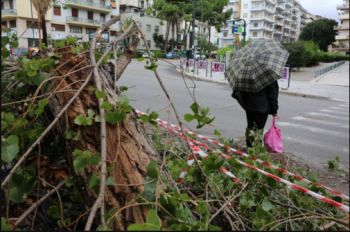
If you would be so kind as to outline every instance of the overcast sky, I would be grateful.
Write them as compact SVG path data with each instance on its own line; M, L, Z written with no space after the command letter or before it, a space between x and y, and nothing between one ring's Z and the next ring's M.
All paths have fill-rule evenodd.
M337 10L337 5L341 5L346 1L340 0L299 0L302 6L309 12L315 15L319 15L326 18L333 19L339 22L338 17L338 13L342 11Z

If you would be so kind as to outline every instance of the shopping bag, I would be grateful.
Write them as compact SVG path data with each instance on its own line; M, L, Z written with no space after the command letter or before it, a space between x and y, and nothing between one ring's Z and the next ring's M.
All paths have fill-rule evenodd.
M276 125L276 118L274 115L272 125L270 129L264 136L264 144L267 148L267 152L276 153L282 153L283 151L283 142L281 136L281 131Z

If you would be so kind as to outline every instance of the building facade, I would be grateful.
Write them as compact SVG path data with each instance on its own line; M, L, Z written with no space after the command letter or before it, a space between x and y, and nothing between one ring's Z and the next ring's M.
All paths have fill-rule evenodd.
M235 22L236 26L238 22L233 19L240 18L246 20L246 40L253 39L276 39L282 41L294 41L298 40L302 28L306 23L306 15L307 11L303 8L298 0L230 0L229 7L234 10L232 17L222 29L221 28L222 33L218 33L219 39L219 47L224 47L230 44L232 44L239 39L240 42L244 39L242 35L237 36L232 34L232 22Z
M334 27L336 28L334 29L339 31L339 35L338 35L334 38L337 40L338 44L338 48L335 48L335 51L345 55L349 55L349 0L344 0L344 1L343 5L339 5L337 6L337 10L341 10L343 12L339 13L338 17L341 22L340 26Z

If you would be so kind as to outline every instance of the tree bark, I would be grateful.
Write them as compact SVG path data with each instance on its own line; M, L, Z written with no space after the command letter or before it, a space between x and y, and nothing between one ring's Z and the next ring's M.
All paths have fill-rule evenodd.
M114 167L114 171L107 175L114 178L115 186L108 186L105 193L104 204L105 210L107 211L113 208L117 210L128 204L140 192L144 190L143 182L146 176L146 168L150 161L157 159L157 154L140 121L134 113L130 112L124 121L113 126L107 123L106 129L107 145L107 167ZM93 205L98 195L92 189L88 189L88 177L94 173L98 176L100 171L99 165L95 166L89 164L83 172L75 173L74 169L73 162L76 157L72 153L76 148L82 151L89 150L92 154L100 151L100 123L93 121L90 126L79 126L74 123L74 119L80 115L87 115L87 110L92 109L95 113L95 115L99 115L98 100L93 92L89 90L90 86L96 87L92 78L89 83L76 100L68 109L65 117L61 117L57 125L57 130L62 137L68 130L72 131L72 139L65 139L66 153L66 160L70 170L71 175L75 177L77 181L77 186L86 204L89 208ZM126 230L129 225L133 223L144 223L148 209L139 205L134 207L130 207L118 214L111 228L113 230ZM91 68L87 68L80 71L69 74L64 78L58 78L51 82L49 88L59 90L78 89L91 71ZM62 76L67 74L76 64L82 62L74 70L90 65L88 56L81 56L75 59L70 47L57 50L64 55L60 60L59 66L69 59L71 62L65 65L58 70L55 76ZM118 80L133 57L136 46L139 40L137 36L133 36L129 47L117 61ZM50 107L55 116L60 111L69 100L74 93L66 92L54 95L50 100ZM119 100L119 95L115 93L107 78L109 71L100 71L100 75L103 80L103 90L107 95L107 100L112 104ZM81 134L80 139L73 139L80 130ZM114 77L114 73L110 73L110 77ZM114 67L108 70L114 72Z
M211 39L210 41L211 33L211 28L209 22L208 23L208 33L209 37L208 48L208 58L212 57L211 56Z
M43 34L43 41L41 42L45 43L45 46L48 46L47 32L46 23L45 15L46 14L42 13L41 18L41 23Z
M170 26L171 21L168 19L167 21L166 32L164 40L164 47L163 49L164 53L167 53L167 47L169 34Z

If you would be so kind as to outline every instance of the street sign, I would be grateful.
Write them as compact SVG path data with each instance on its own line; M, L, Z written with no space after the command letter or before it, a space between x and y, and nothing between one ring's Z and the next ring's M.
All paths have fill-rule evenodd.
M194 46L197 46L197 40L194 40Z
M145 11L146 10L142 9L140 11L140 17L144 17Z
M233 27L233 34L241 34L242 32L242 27Z

